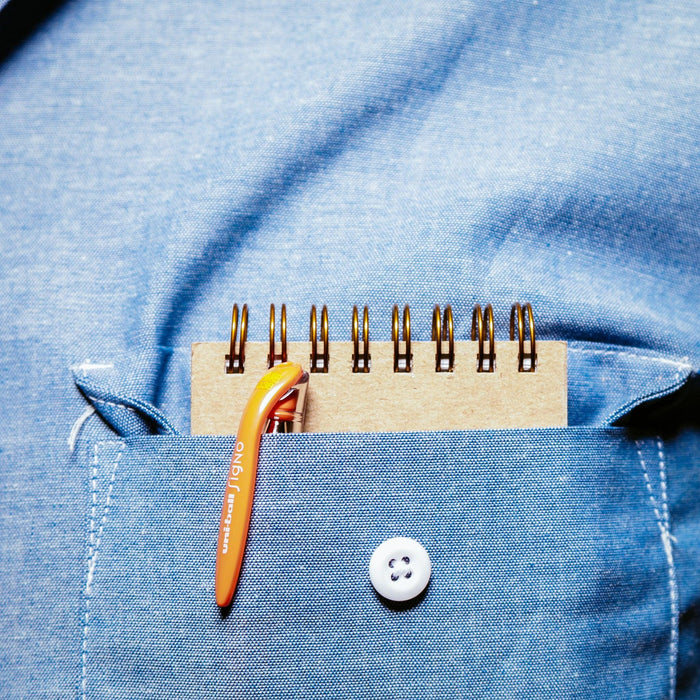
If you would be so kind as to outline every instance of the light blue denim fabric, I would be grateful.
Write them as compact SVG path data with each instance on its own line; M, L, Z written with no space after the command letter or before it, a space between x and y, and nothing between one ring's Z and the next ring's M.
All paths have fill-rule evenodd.
M700 79L699 5L687 2L360 2L183 3L70 0L56 10L0 62L0 566L0 697L15 698L251 697L700 698L700 433L698 429L700 152L697 105ZM250 304L250 338L264 340L269 303L287 303L290 339L306 339L309 305L328 303L332 340L348 339L352 304L369 304L373 339L389 339L391 305L410 303L414 338L428 340L433 303L454 305L457 338L467 337L473 303L494 303L498 339L506 338L510 303L527 300L534 304L539 338L569 340L569 429L538 431L276 436L264 439L253 527L239 592L227 617L219 615L212 594L216 526L231 437L191 438L189 432L189 346L194 341L226 339L232 302ZM426 595L407 609L390 608L373 593L366 571L372 549L394 534L416 537L431 553L434 574ZM0 1L0 37L8 37L8 8Z

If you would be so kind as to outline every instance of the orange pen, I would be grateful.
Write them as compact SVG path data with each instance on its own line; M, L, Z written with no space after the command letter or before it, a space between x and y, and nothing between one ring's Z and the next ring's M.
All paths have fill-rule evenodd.
M239 576L245 548L252 509L261 435L266 432L301 432L303 421L308 375L299 364L285 362L270 369L257 384L242 415L228 475L222 508L218 539L215 584L216 603L222 607L229 605L233 597Z

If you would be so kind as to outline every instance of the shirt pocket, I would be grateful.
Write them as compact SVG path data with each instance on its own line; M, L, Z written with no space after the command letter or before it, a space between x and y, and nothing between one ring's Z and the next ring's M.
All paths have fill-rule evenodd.
M262 441L255 502L243 570L231 608L221 613L214 600L215 549L223 485L234 443L233 437L148 436L85 444L90 472L84 624L80 682L86 697L329 698L385 697L442 698L663 698L673 686L678 642L678 599L666 490L666 457L662 441L636 438L624 428L588 427L538 430L417 433L268 435ZM425 593L409 605L392 605L374 593L367 570L371 554L382 541L395 536L414 537L428 550L433 574Z
M686 363L652 353L592 344L573 344L569 353L569 427L557 429L396 433L265 435L262 441L254 507L243 568L232 606L222 613L214 602L214 575L217 532L224 484L234 444L234 436L196 437L179 434L176 426L186 426L188 371L186 350L170 353L170 371L182 377L157 403L169 406L168 417L153 405L167 350L77 368L75 380L93 407L121 438L77 442L87 476L85 585L79 684L84 697L322 698L395 697L430 698L662 698L674 695L679 638L679 596L668 502L669 444L613 425L641 403L678 391L691 373ZM431 556L432 576L426 591L410 604L394 605L375 594L367 571L373 550L385 540L398 536L416 538Z

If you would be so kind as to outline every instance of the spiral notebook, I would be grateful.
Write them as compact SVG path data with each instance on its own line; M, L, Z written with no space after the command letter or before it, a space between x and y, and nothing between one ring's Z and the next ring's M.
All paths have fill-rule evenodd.
M192 347L191 426L192 434L235 434L244 408L252 390L269 367L283 361L299 362L309 373L305 426L307 432L364 432L554 427L567 425L567 350L565 341L536 341L534 315L530 305L515 304L511 311L509 340L497 339L492 306L473 307L471 338L463 340L454 337L453 309L435 307L432 318L432 340L416 342L411 339L410 308L392 308L392 339L373 339L367 306L361 315L356 308L341 323L349 328L349 341L329 342L329 317L325 306L319 318L314 306L310 311L309 342L287 342L286 306L277 320L274 305L270 309L270 334L267 342L252 342L247 340L248 308L234 305L229 342L194 343Z

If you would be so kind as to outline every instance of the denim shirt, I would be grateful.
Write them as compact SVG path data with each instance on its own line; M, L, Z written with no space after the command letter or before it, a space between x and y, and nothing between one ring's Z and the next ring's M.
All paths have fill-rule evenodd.
M698 7L694 3L406 2L228 4L197 0L187 3L54 3L20 35L18 0L0 8L0 291L0 407L0 696L10 698L616 698L700 698L700 467L698 455L699 273ZM214 602L214 564L218 518L234 436L189 436L189 349L192 342L226 339L233 301L251 307L249 339L266 340L268 305L286 303L290 340L306 340L310 304L328 304L331 341L349 340L352 305L370 306L372 338L389 340L392 304L410 304L415 340L429 340L433 304L452 304L457 339L468 338L473 304L494 304L497 341L506 338L510 304L532 302L539 338L568 340L569 427L522 430L268 435L262 440L255 503L244 565L232 607L222 613ZM415 538L429 552L433 572L427 589L408 605L393 605L375 593L367 571L375 547L395 535Z

